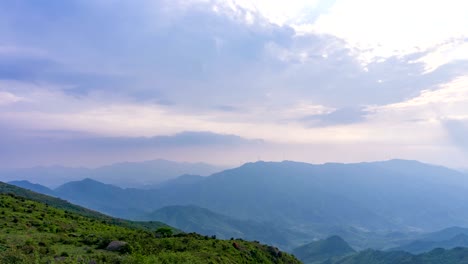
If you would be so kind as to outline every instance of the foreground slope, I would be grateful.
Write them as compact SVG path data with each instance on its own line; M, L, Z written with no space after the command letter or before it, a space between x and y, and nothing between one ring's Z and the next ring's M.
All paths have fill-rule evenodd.
M300 263L297 259L273 247L240 240L219 240L206 236L194 234L183 234L171 235L172 231L166 227L154 231L136 226L113 225L112 221L107 221L68 210L60 209L46 203L32 200L15 194L3 192L0 196L0 224L2 228L0 234L0 263L173 263ZM26 189L24 193L29 194Z
M97 220L103 222L111 224L118 225L126 227L135 227L142 228L150 230L155 230L161 227L168 227L167 225L161 222L156 221L146 222L136 221L132 221L116 218L110 217L101 213L76 205L70 203L64 200L35 192L12 185L0 182L0 194L11 194L28 199L48 205L58 209L62 209L72 213L74 213Z

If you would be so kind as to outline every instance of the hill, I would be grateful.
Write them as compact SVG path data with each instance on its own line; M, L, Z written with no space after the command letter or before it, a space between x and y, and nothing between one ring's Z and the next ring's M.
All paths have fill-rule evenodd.
M421 239L431 241L441 241L448 240L452 239L452 238L462 234L468 236L468 228L458 227L449 227L438 231L425 234L421 237Z
M405 251L417 254L427 252L437 248L450 249L458 247L468 247L468 235L462 233L458 233L460 234L455 235L451 238L446 240L416 240L396 248L390 250L397 251Z
M194 232L205 235L214 235L219 238L223 239L236 238L242 238L248 240L255 240L274 245L283 249L288 250L294 244L294 240L300 235L284 227L276 226L270 223L261 223L253 221L241 220L215 213L207 209L191 205L187 206L170 206L162 208L143 217L144 220L157 220L168 224L186 232Z
M114 185L106 184L87 178L87 179L67 183L55 189L54 192L60 197L85 207L118 217L130 219L140 216L145 210L149 211L157 205L157 198L154 193L146 190L130 189L123 189Z
M435 249L427 253L416 255L401 251L386 252L371 250L363 251L336 261L327 261L322 264L359 264L363 263L370 264L422 264L420 263L429 264L464 264L468 263L468 248L457 248L449 250L442 249Z
M22 181L12 181L7 183L13 185L39 193L45 194L51 196L56 196L53 190L49 188L39 184L35 184L25 180L20 180Z
M0 263L119 263L238 263L300 263L296 258L273 247L241 240L220 240L195 234L184 234L172 235L171 229L163 228L153 231L136 227L117 225L107 221L101 221L78 213L56 208L45 203L36 201L9 192L0 194L0 225L3 229L0 233Z
M203 176L186 174L180 176L176 178L170 179L161 183L153 185L146 186L146 189L157 189L162 187L166 187L178 185L194 184L202 181L204 178Z
M450 249L458 247L468 247L468 229L459 227L451 227L435 232L421 235L415 240L390 250L397 251L405 251L417 254L431 251L432 250L438 248Z
M293 254L302 261L307 264L318 264L331 259L341 258L341 257L355 253L356 251L347 244L343 239L338 236L333 236L323 240L315 241L297 248L292 251Z
M49 206L96 220L102 222L125 227L134 227L151 230L155 230L162 227L170 227L163 223L157 221L145 222L136 221L132 221L110 217L101 213L79 206L70 203L64 200L35 192L22 188L12 185L0 182L0 194L11 194L20 197L32 200ZM175 233L179 230L174 229Z

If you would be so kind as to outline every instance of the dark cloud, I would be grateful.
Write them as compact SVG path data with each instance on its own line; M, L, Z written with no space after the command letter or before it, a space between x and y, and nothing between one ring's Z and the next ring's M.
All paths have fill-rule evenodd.
M250 140L235 135L219 134L207 132L188 131L171 135L148 137L101 137L85 133L73 131L17 131L13 129L5 129L0 132L0 167L19 166L28 166L40 164L47 164L51 161L60 161L66 163L83 160L95 159L95 163L99 164L109 160L106 156L111 157L116 161L127 160L142 156L151 159L150 153L162 155L179 151L193 156L200 151L208 151L221 148L234 150L238 148L254 146L260 147L265 144L263 140Z
M431 73L425 74L424 64L414 62L427 53L421 52L401 57L392 57L368 64L366 70L355 56L356 51L349 49L345 42L332 36L310 34L298 37L290 27L273 25L254 13L256 23L249 25L240 19L248 11L238 10L239 14L227 8L215 13L210 2L181 7L178 1L141 1L136 4L123 1L52 1L45 4L27 0L2 2L0 14L6 26L0 28L3 43L14 46L30 46L43 51L51 58L36 62L34 58L24 58L20 60L0 60L0 78L10 78L68 84L67 93L85 94L96 90L133 97L141 101L170 102L175 107L188 107L199 111L208 110L221 106L238 107L239 102L249 105L256 105L265 102L295 103L298 99L340 108L350 106L391 103L415 96L422 90L444 83L467 71L466 62L460 62L442 67Z
M56 63L52 60L45 58L30 56L25 56L20 54L15 56L14 54L0 54L0 79L13 80L29 81L33 82L41 77L47 69L56 66Z
M147 148L167 148L190 147L199 146L203 147L216 146L237 146L247 144L261 144L263 140L248 140L235 135L218 134L210 132L198 132L188 131L175 134L174 135L147 137L99 137L75 139L62 142L64 145L68 145L75 148L79 148L114 149L127 149L132 148L136 149Z

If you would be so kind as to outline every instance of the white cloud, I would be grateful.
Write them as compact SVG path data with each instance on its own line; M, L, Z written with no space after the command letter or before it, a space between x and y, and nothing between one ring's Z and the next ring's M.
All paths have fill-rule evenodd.
M317 6L318 0L298 0L282 1L260 0L224 0L224 2L227 2L231 8L235 9L239 7L246 9L252 12L258 13L271 22L280 25L288 25L298 23L307 18L307 12L313 9Z
M439 118L445 116L449 116L453 114L458 115L462 113L468 115L468 108L465 107L468 103L468 76L462 76L450 82L441 86L440 89L422 91L420 95L417 97L401 102L380 107L377 108L382 111L403 111L422 110L431 109L433 118ZM409 116L414 116L413 114Z
M444 85L440 89L429 91L423 91L418 97L398 103L374 107L369 107L373 113L369 118L366 125L379 135L381 141L389 143L408 144L408 145L417 144L428 146L443 146L455 148L460 148L453 141L451 135L447 132L446 122L455 120L464 121L468 121L468 80L468 76L464 76Z
M436 1L428 1L420 0L408 1L404 0L386 1L362 0L338 0L328 14L322 15L314 25L315 31L330 33L345 39L354 45L363 48L370 48L374 54L386 56L390 54L402 53L429 48L453 38L467 36L468 20L466 13L468 9L468 2L456 0Z
M432 52L425 56L418 61L425 62L427 73L435 70L439 67L451 62L458 60L468 60L468 42L465 38L460 40L453 40L446 43L438 47Z
M15 103L23 100L23 98L17 96L11 93L7 92L0 91L0 106L5 105L7 105Z

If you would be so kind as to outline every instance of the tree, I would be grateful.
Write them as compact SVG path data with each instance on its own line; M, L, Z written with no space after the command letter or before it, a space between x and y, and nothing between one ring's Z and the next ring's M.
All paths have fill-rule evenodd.
M173 230L169 227L161 227L159 228L155 231L157 236L166 237L171 237L173 234Z

